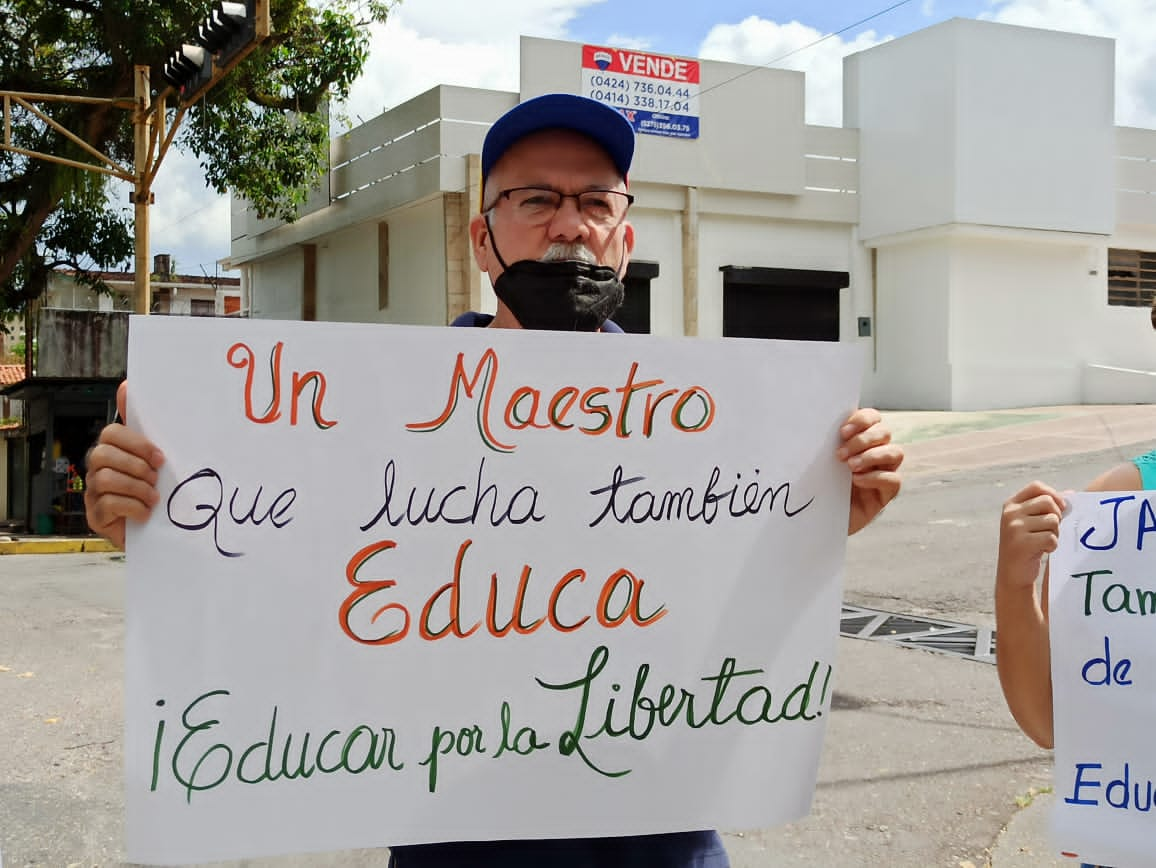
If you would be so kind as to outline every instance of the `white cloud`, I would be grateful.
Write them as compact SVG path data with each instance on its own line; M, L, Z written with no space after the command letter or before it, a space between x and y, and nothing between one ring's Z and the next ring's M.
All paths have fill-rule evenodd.
M994 11L980 16L998 22L1066 31L1113 38L1116 42L1116 123L1123 125L1156 128L1156 6L1152 0L996 0Z
M372 117L439 84L478 87L512 91L519 90L519 36L566 39L568 25L581 9L603 0L490 0L480 16L478 3L463 0L410 0L397 6L384 26L375 27L369 60L344 109L353 124Z
M990 9L978 17L998 22L1108 37L1116 40L1116 122L1122 125L1156 128L1156 6L1153 0L991 0ZM737 24L719 24L711 30L699 50L702 57L759 65L767 64L804 71L807 76L807 119L809 123L841 124L842 57L884 41L871 31L861 33L848 43L836 35L776 63L777 59L821 38L825 34L795 21L783 24L752 16ZM934 0L925 0L923 13L934 13Z
M399 21L392 20L375 32L371 53L362 76L352 87L349 101L338 109L348 115L350 124L357 125L439 84L479 87L514 91L518 90L518 37L505 33L499 42L473 42L451 43L418 32Z
M864 50L883 41L871 30L862 32L849 42L835 36L824 39L825 34L797 21L782 24L752 15L737 24L720 24L711 29L698 51L703 58L763 66L767 65L802 71L806 74L806 121L813 124L840 125L842 117L842 58L848 54Z
M217 261L229 254L229 198L216 193L207 187L203 171L195 157L172 148L165 156L153 185L155 203L149 207L150 269L153 255L164 253L173 254L177 273L188 275L218 274ZM111 186L110 197L114 207L132 209L129 199L130 185L115 181ZM127 267L131 271L135 264L130 260Z
M613 33L601 42L607 46L623 49L641 51L649 51L653 46L653 40L648 37L633 36L617 33Z
M391 11L391 19L432 39L448 43L475 43L499 45L505 40L516 39L518 34L548 37L564 35L568 25L584 7L596 5L604 0L488 0L484 5L472 0L405 0ZM516 53L512 60L517 63Z
M150 223L150 246L152 254L172 253L177 273L197 275L218 273L216 261L228 255L230 239L230 198L216 193L207 187L203 170L195 158L188 154L169 152L154 183L156 202L151 208Z

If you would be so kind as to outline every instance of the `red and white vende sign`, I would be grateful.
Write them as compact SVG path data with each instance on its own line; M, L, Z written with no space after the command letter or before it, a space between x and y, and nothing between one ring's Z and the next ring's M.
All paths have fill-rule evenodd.
M696 60L626 49L616 49L585 44L582 49L582 94L617 109L631 122L637 132L681 138L698 138L699 131L700 62Z
M590 45L583 45L583 69L591 68L606 72L698 85L700 81L700 61L625 49L613 49Z

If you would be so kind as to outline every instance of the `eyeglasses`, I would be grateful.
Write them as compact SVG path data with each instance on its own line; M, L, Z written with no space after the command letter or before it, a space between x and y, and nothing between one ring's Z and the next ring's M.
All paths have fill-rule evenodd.
M499 191L494 208L503 199L510 201L512 216L518 222L531 227L547 223L555 216L565 199L574 199L582 218L590 224L600 226L613 226L623 220L629 207L634 201L634 196L621 191L605 190L590 190L575 194L564 194L550 188L530 187L518 187Z

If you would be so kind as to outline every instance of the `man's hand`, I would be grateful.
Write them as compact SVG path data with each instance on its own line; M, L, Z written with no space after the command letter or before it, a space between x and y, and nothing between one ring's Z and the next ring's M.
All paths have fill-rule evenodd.
M157 472L164 460L161 451L142 435L120 423L112 423L103 429L95 446L90 450L87 461L85 500L86 518L90 528L122 549L125 544L125 520L144 521L159 498L156 488ZM117 402L120 418L125 419L126 381L118 387Z
M1060 521L1065 505L1064 497L1053 488L1036 480L1017 493L1004 504L1001 518L997 572L997 583L1008 589L1032 588L1038 577L1043 556L1057 549Z
M891 442L891 433L883 423L881 414L873 408L861 408L852 413L840 429L842 444L837 451L836 456L848 465L852 473L852 482L848 534L854 534L870 523L899 492L902 480L898 471L904 456L900 446Z

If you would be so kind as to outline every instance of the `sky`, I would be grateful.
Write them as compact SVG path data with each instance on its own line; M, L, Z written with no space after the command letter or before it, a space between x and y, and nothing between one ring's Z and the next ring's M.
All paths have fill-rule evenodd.
M813 124L841 125L842 57L954 17L983 19L1116 38L1116 123L1122 125L1156 128L1156 0L789 0L542 0L401 0L386 23L373 29L369 61L333 131L335 135L439 84L518 91L518 38L523 35L638 49L659 53L802 70L806 76L806 121ZM221 274L217 261L229 254L229 201L205 188L202 170L190 156L170 152L158 173L150 222L151 253L172 253L179 274Z

